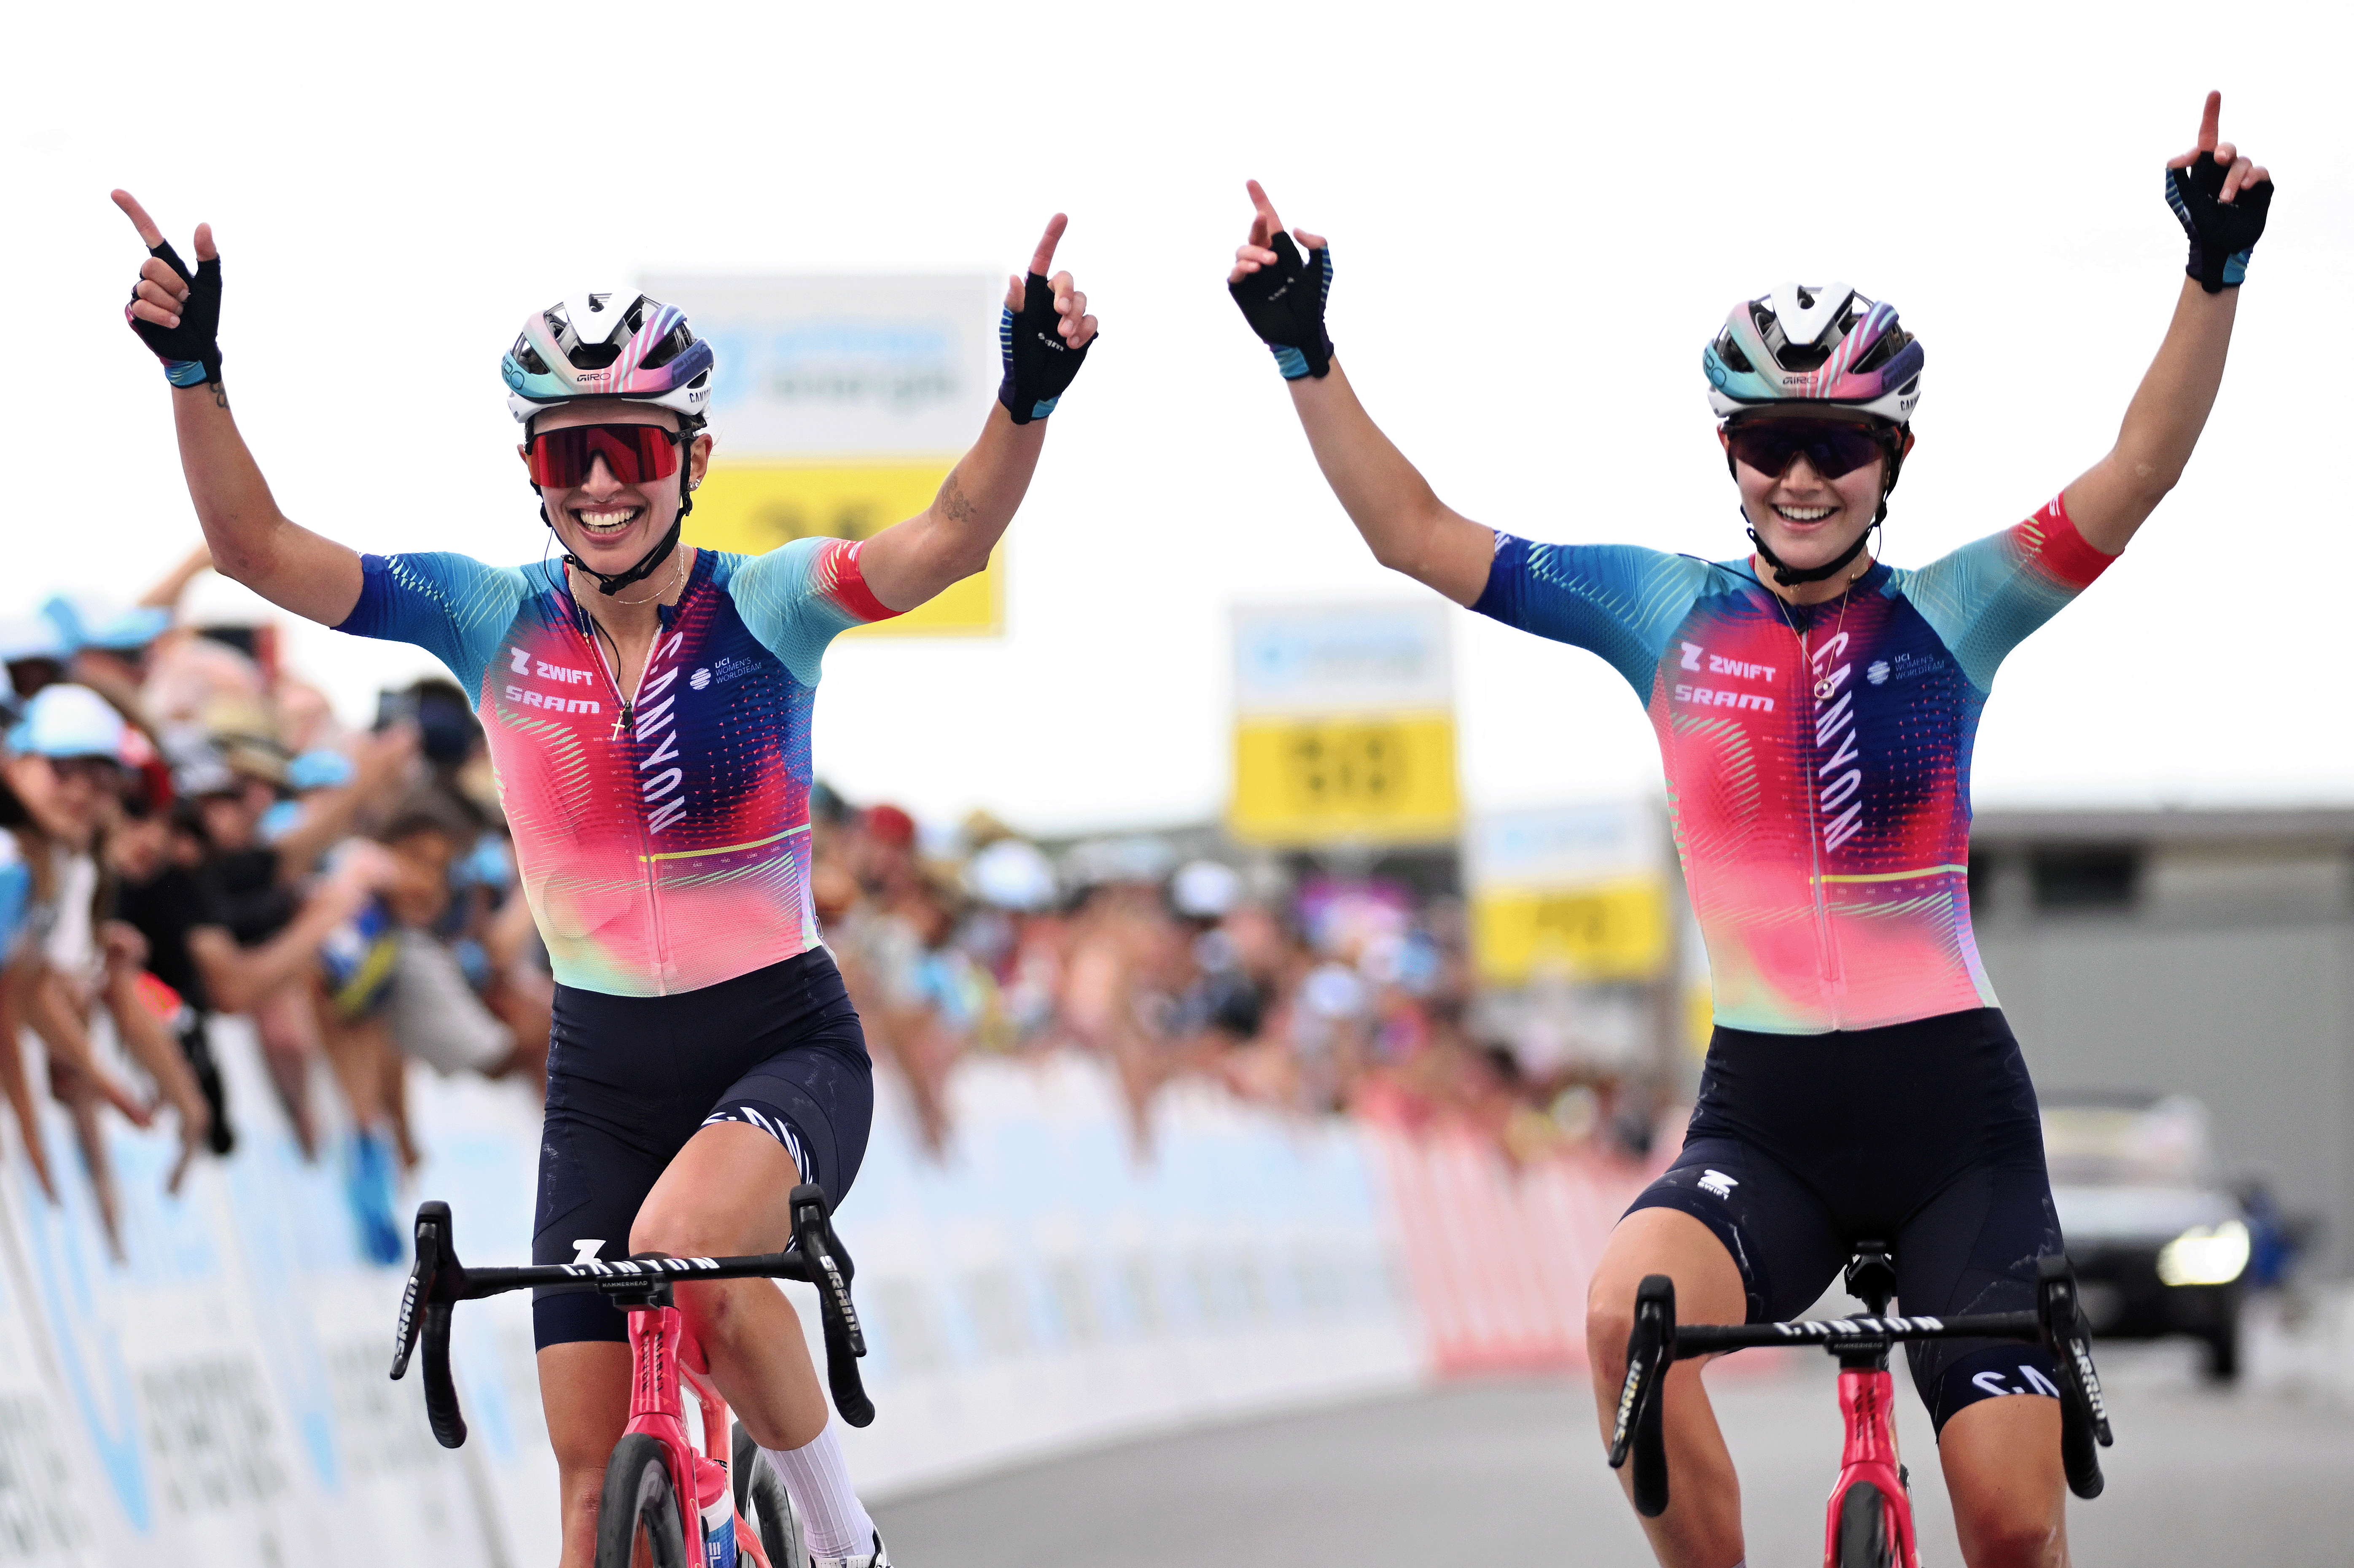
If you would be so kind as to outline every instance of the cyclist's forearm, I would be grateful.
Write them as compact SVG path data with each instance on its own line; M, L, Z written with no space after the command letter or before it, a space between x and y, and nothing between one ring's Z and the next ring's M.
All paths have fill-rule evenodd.
M2072 518L2089 543L2110 555L2122 551L2137 530L2182 475L2219 394L2235 316L2239 288L2207 293L2195 279L2185 280L2165 338L2127 408L2115 447L2097 465L2068 488L2066 502Z
M1421 474L1369 417L1335 358L1327 376L1289 380L1293 402L1320 467L1337 497L1379 562L1468 605L1477 599L1485 584L1493 535L1445 505Z
M283 515L241 435L220 387L210 384L172 391L175 422L186 480L216 568L292 612L329 626L341 622L357 602L362 580L358 554L296 524Z
M1016 426L1001 405L992 404L981 437L950 472L927 511L873 537L861 552L861 569L870 589L893 609L908 609L926 601L956 582L982 570L1025 496L1043 449L1048 418Z

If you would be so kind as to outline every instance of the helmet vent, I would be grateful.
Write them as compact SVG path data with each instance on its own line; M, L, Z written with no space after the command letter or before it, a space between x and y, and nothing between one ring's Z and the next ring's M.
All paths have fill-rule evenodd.
M568 356L575 368L587 370L600 369L610 366L620 356L621 345L609 342L594 344L578 344L570 349Z

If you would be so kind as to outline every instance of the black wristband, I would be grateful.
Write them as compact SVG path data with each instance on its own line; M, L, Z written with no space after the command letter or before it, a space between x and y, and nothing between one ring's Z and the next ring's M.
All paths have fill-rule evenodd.
M1289 235L1279 232L1271 237L1268 248L1276 251L1278 262L1229 284L1229 291L1256 334L1272 349L1285 379L1325 376L1334 350L1325 330L1324 312L1333 270L1329 247L1312 251L1303 260Z
M221 355L217 343L221 297L220 264L217 258L200 261L193 275L167 240L150 249L150 255L161 260L189 285L189 293L180 305L180 324L168 327L139 318L126 303L125 316L133 329L166 366L175 385L196 385L193 378L185 380L173 367L192 364L201 366L204 382L217 384L221 378Z
M2198 280L2209 294L2241 284L2253 247L2264 229L2274 186L2269 179L2242 187L2229 204L2220 198L2228 170L2204 151L2189 167L2168 169L2167 200L2190 239L2187 274Z
M1058 332L1062 317L1055 312L1053 287L1044 276L1033 272L1026 276L1023 304L1019 313L1009 308L1002 313L1000 334L1003 375L998 397L1017 426L1052 415L1060 397L1076 377L1092 344L1074 348Z

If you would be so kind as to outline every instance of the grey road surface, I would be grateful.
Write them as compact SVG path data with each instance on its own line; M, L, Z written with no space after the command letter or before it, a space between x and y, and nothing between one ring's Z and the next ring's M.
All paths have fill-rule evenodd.
M885 1506L875 1510L896 1562L908 1568L1301 1568L1305 1565L1575 1564L1579 1568L1644 1568L1652 1559L1602 1459L1588 1395L1569 1383L1533 1381L1463 1385L1096 1449ZM2105 1456L2110 1485L2098 1501L2072 1503L2069 1528L2076 1563L2157 1567L2226 1563L2342 1566L2354 1556L2354 1414L2342 1400L2277 1386L2218 1393L2199 1382L2187 1351L2156 1346L2111 1348L2103 1357L2119 1440ZM1840 1434L1829 1358L1791 1356L1777 1368L1712 1372L1712 1391L1742 1473L1749 1564L1761 1568L1820 1563L1823 1501L1836 1467ZM1901 1443L1913 1466L1925 1564L1960 1563L1926 1419L1902 1375Z

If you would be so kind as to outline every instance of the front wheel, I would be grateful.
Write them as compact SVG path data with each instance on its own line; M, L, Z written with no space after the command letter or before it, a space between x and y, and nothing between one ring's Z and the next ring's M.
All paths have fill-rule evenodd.
M1840 1500L1836 1538L1835 1568L1893 1568L1894 1558L1885 1515L1885 1500L1878 1488L1865 1481L1850 1486Z
M781 1478L764 1458L757 1444L739 1421L732 1431L731 1456L736 1505L738 1515L753 1527L769 1568L801 1568L807 1560L799 1522Z
M664 1445L648 1433L625 1434L612 1453L605 1476L597 1533L596 1568L688 1568L680 1506Z

